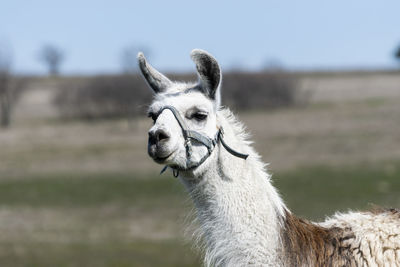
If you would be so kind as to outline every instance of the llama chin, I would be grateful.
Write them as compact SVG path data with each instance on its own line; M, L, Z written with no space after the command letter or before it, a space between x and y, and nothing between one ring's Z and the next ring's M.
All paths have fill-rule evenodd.
M174 156L167 161L168 166L184 185L192 199L196 209L199 228L195 233L204 254L204 264L210 266L400 266L400 212L394 209L337 214L323 223L316 223L298 218L289 211L271 182L271 178L259 156L253 148L243 127L229 110L220 106L221 70L215 58L205 51L196 49L190 54L195 63L199 79L197 83L190 84L173 82L148 64L142 52L138 54L139 65L144 77L155 94L154 100L149 109L149 114L155 121L149 132L149 147L154 150L151 155L168 154L173 147ZM157 151L161 147L167 151Z

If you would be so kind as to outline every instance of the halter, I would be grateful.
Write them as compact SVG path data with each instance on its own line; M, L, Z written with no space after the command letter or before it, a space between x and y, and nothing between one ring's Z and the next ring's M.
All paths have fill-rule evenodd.
M220 140L224 148L230 153L235 156L246 160L249 155L238 152L233 149L226 144L223 139L223 130L221 126L213 139L196 131L190 130L189 129L177 110L172 106L166 105L158 112L157 117L166 109L169 109L173 114L182 130L183 137L185 141L184 145L186 150L186 168L175 167L171 167L173 170L173 174L175 178L179 175L179 171L186 171L191 170L201 165L211 154L215 147ZM206 146L208 153L204 156L197 162L192 161L192 139ZM167 164L162 170L160 174L161 174L168 168Z

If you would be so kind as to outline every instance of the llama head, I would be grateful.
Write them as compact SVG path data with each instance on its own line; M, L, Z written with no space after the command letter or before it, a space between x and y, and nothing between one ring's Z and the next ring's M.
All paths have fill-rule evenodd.
M139 67L148 84L155 94L154 99L148 110L148 115L153 119L154 125L149 129L148 149L148 153L153 160L158 163L167 165L173 168L183 170L191 169L200 165L209 155L210 151L202 140L206 139L213 140L218 132L217 116L216 116L220 103L220 95L219 88L221 81L221 74L219 66L216 60L209 53L196 49L191 52L191 58L195 62L199 78L197 83L184 83L172 81L149 65L142 53L138 54ZM190 147L188 149L185 128L193 133L198 133L201 137L197 139L190 139Z

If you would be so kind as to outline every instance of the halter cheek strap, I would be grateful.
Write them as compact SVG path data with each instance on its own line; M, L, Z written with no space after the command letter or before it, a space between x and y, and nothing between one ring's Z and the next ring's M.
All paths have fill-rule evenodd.
M177 110L173 106L165 106L158 112L157 117L166 109L169 109L173 114L182 130L183 137L185 141L186 157L186 168L173 167L173 174L176 178L179 174L179 171L185 171L193 169L201 165L211 154L217 143L220 141L224 148L230 153L235 156L246 160L249 155L238 152L233 149L226 144L223 139L223 131L222 126L218 131L213 139L196 131L189 130L185 122L182 118ZM197 162L192 161L192 139L203 145L207 147L208 153L204 156ZM167 164L162 170L160 174L161 174L168 168Z

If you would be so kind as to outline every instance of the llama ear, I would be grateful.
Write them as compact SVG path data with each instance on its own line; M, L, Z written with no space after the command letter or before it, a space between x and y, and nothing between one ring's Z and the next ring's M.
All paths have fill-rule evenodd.
M137 57L140 69L144 77L149 85L154 91L156 93L165 92L172 84L172 82L166 77L155 69L149 64L148 65L147 61L142 52L139 52Z
M221 82L221 73L220 68L215 58L205 51L198 49L194 49L191 53L191 59L195 62L199 78L201 88L206 95L212 99L216 100L219 104L220 94L218 89Z

